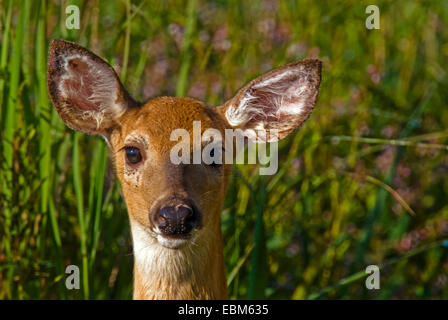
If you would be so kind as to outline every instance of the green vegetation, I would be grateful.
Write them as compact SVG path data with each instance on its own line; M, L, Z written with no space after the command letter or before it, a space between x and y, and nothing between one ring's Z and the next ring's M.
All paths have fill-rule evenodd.
M60 1L0 0L0 299L129 299L132 291L132 250L128 218L104 143L100 138L73 132L62 123L50 102L46 87L46 64L49 41L54 38L74 41L94 51L112 64L133 96L140 101L159 95L185 95L200 99L211 105L221 104L252 78L276 66L307 57L319 57L323 62L323 81L315 112L303 127L279 145L279 172L273 176L259 176L257 165L237 165L235 169L223 211L223 225L230 298L307 299L399 299L403 298L448 299L448 78L448 1L374 1L381 11L381 30L367 30L365 8L371 1L184 1L130 1ZM365 268L372 263L381 267L381 290L367 290L364 284ZM68 291L65 286L65 266L77 264L81 271L81 290ZM66 30L66 6L70 4L78 5L81 13L80 30Z

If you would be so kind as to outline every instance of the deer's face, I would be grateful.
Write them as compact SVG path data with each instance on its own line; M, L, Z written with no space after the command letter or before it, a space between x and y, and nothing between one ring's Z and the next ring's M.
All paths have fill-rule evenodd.
M171 157L172 149L179 145L179 140L172 139L172 133L180 128L190 137L189 146L182 151L190 154L190 160L196 149L210 143L210 137L202 133L208 129L216 129L224 138L226 129L241 129L249 140L271 142L285 137L296 129L308 118L314 107L318 92L321 65L318 60L304 60L281 67L253 80L222 106L215 108L206 107L202 102L187 98L160 97L141 104L135 102L125 90L111 67L97 56L76 44L63 41L53 41L50 50L48 74L48 85L51 98L60 116L70 128L92 134L100 134L105 138L112 152L117 173L129 213L134 239L140 238L143 250L149 246L158 245L171 249L178 249L189 243L203 245L220 230L220 214L231 168L229 164L197 162L193 163L174 163ZM200 141L194 141L195 134L194 121L200 121ZM258 136L258 132L276 130L277 134Z
M171 141L171 135L177 129L183 129L187 131L192 140L194 135L193 128L193 121L200 121L202 133L209 128L217 129L224 135L225 123L217 112L201 103L191 99L161 97L151 100L139 108L132 109L123 115L120 121L120 126L112 130L109 140L113 151L116 169L132 223L138 225L161 245L171 248L177 248L190 241L194 241L203 228L215 230L215 226L219 226L221 206L223 202L230 169L229 165L212 163L188 164L174 164L170 156L173 149L180 141ZM188 148L191 160L193 157L193 141L189 142ZM201 147L211 141L200 141Z

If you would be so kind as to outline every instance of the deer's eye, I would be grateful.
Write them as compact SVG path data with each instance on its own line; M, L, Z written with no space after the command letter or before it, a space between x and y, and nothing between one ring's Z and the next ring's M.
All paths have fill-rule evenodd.
M125 147L125 151L126 157L127 162L131 164L135 164L139 163L142 159L142 157L141 153L139 149L135 147Z
M214 161L211 163L209 165L214 168L220 168L222 166L222 162L223 160L220 161L221 163L218 163ZM213 148L210 152L210 158L214 158L215 156L215 148ZM218 151L218 159L220 156L222 160L223 152Z

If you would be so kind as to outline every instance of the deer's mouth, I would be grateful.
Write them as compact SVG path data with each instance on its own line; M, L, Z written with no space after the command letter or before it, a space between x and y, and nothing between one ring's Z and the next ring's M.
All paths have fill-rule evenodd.
M157 234L157 242L164 247L171 249L179 249L191 242L193 237L191 233L189 234L183 235L169 236L161 234Z
M166 248L173 249L180 249L190 244L194 244L198 234L198 230L194 229L187 234L166 235L157 228L148 232L151 237L155 238L158 244Z

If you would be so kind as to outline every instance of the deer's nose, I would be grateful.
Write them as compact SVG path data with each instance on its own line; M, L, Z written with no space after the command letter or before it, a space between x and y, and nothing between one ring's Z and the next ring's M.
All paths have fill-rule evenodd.
M172 236L172 237L188 235L197 224L197 216L192 208L186 205L181 204L174 206L165 206L160 209L156 218L155 221L161 233L167 236Z

